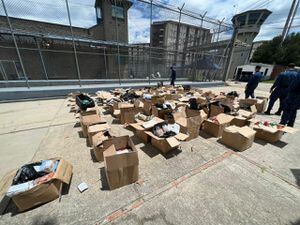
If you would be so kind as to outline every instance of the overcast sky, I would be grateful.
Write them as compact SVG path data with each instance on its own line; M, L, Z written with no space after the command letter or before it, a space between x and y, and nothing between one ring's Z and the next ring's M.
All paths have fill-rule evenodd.
M180 6L185 2L184 9L192 11L201 14L207 11L207 16L212 18L221 20L224 18L227 23L231 23L230 21L233 15L248 10L266 8L273 12L262 27L260 32L255 41L262 40L268 40L281 33L291 4L293 0L249 0L245 1L237 0L154 0L154 3L158 1L175 7ZM66 8L64 0L53 0L49 1L41 0L4 0L8 11L11 16L57 23L68 24ZM149 5L133 0L134 4L129 11L129 41L132 43L149 42L150 19L150 9ZM96 23L96 17L94 7L94 0L69 0L73 25L88 28ZM153 9L153 20L178 20L178 14L155 7ZM300 10L298 10L291 32L300 32ZM184 16L181 21L191 23L196 25L200 25L200 21ZM211 29L215 29L218 27L205 23L204 26ZM222 35L221 38L229 38L231 34L227 32ZM0 3L0 14L4 14L2 6Z

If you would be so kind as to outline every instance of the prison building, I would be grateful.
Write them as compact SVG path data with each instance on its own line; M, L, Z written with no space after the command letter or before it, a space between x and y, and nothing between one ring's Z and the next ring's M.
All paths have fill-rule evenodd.
M14 17L10 14L9 17L17 42L28 79L36 80L47 79L77 79L79 73L82 79L90 79L123 78L127 77L128 35L128 9L132 6L132 2L124 0L120 1L103 0L96 0L95 5L95 25L88 28L78 27L72 27L77 52L79 68L78 74L72 42L72 36L69 24L58 24L47 22ZM25 78L17 54L6 16L0 16L0 79L16 80ZM121 57L117 57L117 52L120 52ZM119 62L121 67L116 66Z

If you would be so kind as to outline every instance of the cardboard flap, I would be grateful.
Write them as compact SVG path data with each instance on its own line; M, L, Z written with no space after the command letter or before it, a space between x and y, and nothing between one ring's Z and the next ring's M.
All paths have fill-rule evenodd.
M168 143L171 148L174 148L180 145L179 141L174 137L168 137L170 138L166 138L167 143Z
M65 160L61 158L55 173L54 178L59 180L66 184L69 184L72 174L72 172L73 166Z
M111 127L106 124L97 124L95 125L89 126L88 128L88 132L91 133L104 131L108 129L111 129L109 128Z
M257 107L255 105L251 105L250 108L251 112L253 113L257 113Z
M15 177L16 173L18 170L16 170L18 169L14 170L8 173L1 179L0 184L0 203L2 199L3 199L7 192L10 186L12 185L13 179Z
M243 136L247 138L249 138L253 136L254 134L255 136L256 131L255 131L249 127L248 126L240 127L234 126L230 126L225 128L225 131L233 133L238 133Z
M150 136L150 137L155 139L157 140L161 140L164 138L160 138L155 135L151 132L149 131L145 131L146 134Z
M252 128L259 130L261 130L272 133L276 133L276 132L281 130L276 129L276 128L263 125L254 125L254 127Z
M105 123L107 122L98 115L96 114L92 114L90 115L84 115L80 116L80 120L82 124L86 125L97 124L101 123Z
M142 123L142 128L143 126L146 130L147 129L151 128L160 123L164 122L165 121L157 117L155 117L149 121Z
M286 126L281 129L279 129L279 130L289 133L293 134L297 132L298 130L294 128Z
M182 118L173 119L176 121L174 122L180 125L180 126L187 127L188 122L187 119L187 118L180 117Z
M141 131L146 129L142 127L141 124L142 123L135 123L131 124L128 124L136 130L137 130Z
M216 116L217 120L219 123L219 124L223 124L230 123L233 119L235 117L225 114L222 113Z
M189 136L185 134L181 133L180 133L176 135L175 134L175 138L180 141L185 141Z

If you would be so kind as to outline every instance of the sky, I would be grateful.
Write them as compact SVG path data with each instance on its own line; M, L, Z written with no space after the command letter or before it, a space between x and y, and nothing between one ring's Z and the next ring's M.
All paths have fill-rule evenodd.
M292 0L210 0L154 0L154 2L160 2L160 4L168 5L174 8L181 7L185 2L184 10L188 10L200 15L202 15L207 12L206 16L215 20L221 20L224 18L225 23L231 24L231 19L234 14L253 9L259 9L264 8L269 9L272 13L261 28L261 31L254 41L269 40L275 36L281 34ZM4 0L8 13L11 16L55 23L68 24L68 20L65 0L53 0L49 1L41 0ZM129 43L140 43L149 42L150 24L150 6L137 0L132 0L134 4L130 9L128 13L129 19L128 23L129 35ZM69 0L72 22L73 26L83 27L88 28L96 24L96 18L94 4L95 0ZM166 20L178 20L180 14L156 7L153 7L152 17L153 21ZM300 32L300 8L296 15L291 32ZM181 21L200 26L201 21L187 16L182 16ZM231 32L224 32L220 35L220 39L227 39L231 37ZM204 22L204 27L211 29L217 29L217 26ZM4 15L3 7L0 3L0 14Z

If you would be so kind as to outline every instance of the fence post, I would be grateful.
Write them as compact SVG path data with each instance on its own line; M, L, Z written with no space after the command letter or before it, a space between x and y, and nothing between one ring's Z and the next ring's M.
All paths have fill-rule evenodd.
M103 48L104 54L104 60L105 70L105 74L107 80L108 78L107 70L107 66L106 53L106 47Z
M224 17L220 22L218 19L219 24L217 37L217 41L216 42L220 41L219 40L220 33L221 31L221 26L223 22L225 19Z
M185 2L180 9L178 6L179 12L179 19L177 28L176 39L175 51L176 50L175 56L175 60L174 60L177 67L178 50L179 46L179 43L180 31L181 25L181 21L182 11L185 5Z
M34 37L34 39L36 43L38 50L39 54L43 69L46 79L47 81L48 79L48 75L45 65L42 53L40 47L40 45L36 37Z
M76 47L75 43L73 30L72 25L71 17L70 12L68 1L69 0L65 0L66 4L67 11L68 17L70 28L72 38L72 42L74 53L75 60L76 66L78 77L78 79L80 87L81 87L81 77L79 65L77 55Z
M149 85L151 82L152 66L152 56L151 52L152 48L151 50L152 46L151 40L152 30L152 22L153 6L153 0L150 0L150 41L149 56L149 74L148 72L149 78Z
M115 18L116 34L117 47L118 65L118 71L119 83L121 86L120 68L120 56L119 41L118 26L117 16L116 14L116 10L114 7ZM117 0L114 0L114 3L115 7L117 6L116 1Z
M224 70L223 79L224 83L227 79L229 74L230 67L232 62L232 57L233 53L234 45L236 38L237 34L237 30L235 26L234 28L234 30L229 46L229 52L227 58L227 59Z
M9 28L11 32L13 40L16 50L18 58L20 62L21 68L25 78L27 87L30 88L30 86L28 80L28 79L23 62L18 46L17 41L16 41L14 32L12 28L12 27L8 14L4 1L5 0L1 0L3 7L7 20L7 22L9 26Z

